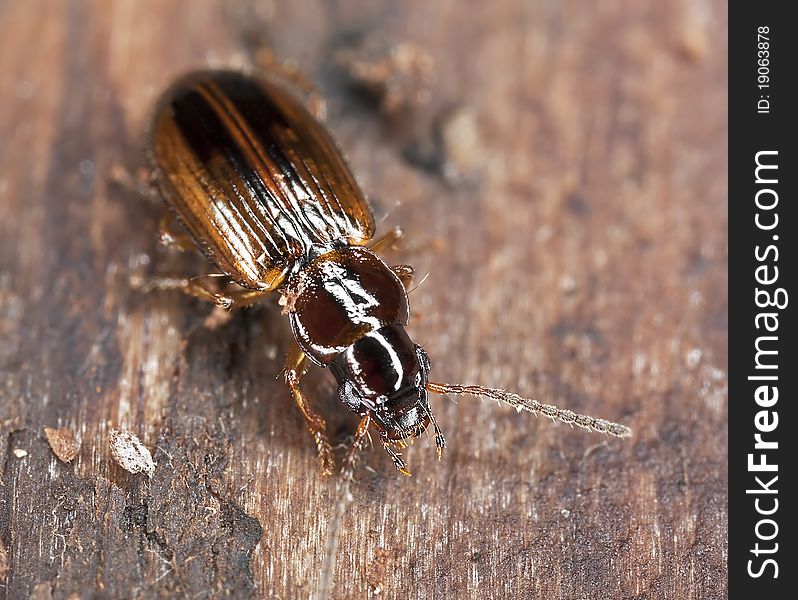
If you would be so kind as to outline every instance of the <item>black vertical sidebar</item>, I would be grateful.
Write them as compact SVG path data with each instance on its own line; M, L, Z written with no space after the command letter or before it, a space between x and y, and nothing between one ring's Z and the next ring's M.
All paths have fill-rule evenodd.
M798 290L794 284L798 261L795 248L798 235L795 206L798 201L795 112L798 108L794 81L798 73L798 22L788 17L789 2L743 0L729 3L729 592L730 598L792 598L796 592L798 544L795 526L796 494L787 490L798 487L795 456L798 451L796 417L798 362L794 349L796 345L795 308L798 304Z

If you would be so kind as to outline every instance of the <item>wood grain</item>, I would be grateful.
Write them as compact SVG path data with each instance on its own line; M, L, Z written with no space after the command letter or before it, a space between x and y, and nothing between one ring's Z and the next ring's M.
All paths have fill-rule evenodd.
M300 0L292 3L165 2L5 0L0 5L0 593L9 598L245 597L386 598L721 598L727 595L726 5L718 0L676 0L669 3L497 1L487 3ZM411 262L429 279L410 296L415 317L410 332L429 351L436 379L506 387L551 403L626 423L636 431L631 441L609 440L471 399L437 400L436 412L450 443L444 462L437 464L432 440L420 440L406 455L415 477L399 477L381 451L367 452L355 483L319 478L314 449L284 387L276 379L290 333L281 315L266 309L245 311L213 329L203 325L210 309L176 294L142 295L128 285L131 275L196 273L208 268L201 258L174 259L156 248L157 211L109 181L113 165L140 166L142 132L156 95L176 76L194 67L245 65L262 42L283 58L292 58L328 98L329 124L373 204L382 228L402 224L411 242L397 260ZM413 43L434 61L427 104L407 114L386 116L352 89L332 60L335 50L357 37ZM440 140L431 128L455 108L473 116L472 144L465 157L469 186L408 162L408 145ZM154 476L128 474L109 459L108 432L114 426L135 432L158 463ZM357 421L336 405L331 376L312 371L303 383L329 419L336 443L346 442ZM81 448L77 459L65 465L51 451L43 428L70 428Z

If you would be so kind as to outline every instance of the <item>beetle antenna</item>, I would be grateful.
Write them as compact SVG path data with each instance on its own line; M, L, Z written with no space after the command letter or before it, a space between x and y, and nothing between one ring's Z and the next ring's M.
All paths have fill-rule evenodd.
M575 425L588 430L618 437L629 437L633 434L629 427L606 420L581 414L520 396L504 390L473 385L462 385L432 382L428 382L426 386L428 391L440 394L473 395L493 399L499 402L503 402L515 408L518 412L525 410L529 412L541 414L553 420L558 420L571 426Z
M428 279L431 274L431 272L427 272L424 276L412 289L407 292L408 295L412 293L417 289Z

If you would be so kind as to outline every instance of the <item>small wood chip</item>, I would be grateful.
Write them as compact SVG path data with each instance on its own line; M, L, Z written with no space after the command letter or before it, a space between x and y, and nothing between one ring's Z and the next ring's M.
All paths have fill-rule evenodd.
M138 437L130 432L123 430L111 429L109 436L110 447L112 456L117 463L124 469L131 473L136 473L143 472L152 478L156 466L148 449L142 445Z
M25 457L29 454L26 450L18 448L13 449L13 453L17 458L21 458Z
M46 427L44 430L49 444L55 455L64 463L69 463L77 457L79 448L71 431L66 428L56 429Z

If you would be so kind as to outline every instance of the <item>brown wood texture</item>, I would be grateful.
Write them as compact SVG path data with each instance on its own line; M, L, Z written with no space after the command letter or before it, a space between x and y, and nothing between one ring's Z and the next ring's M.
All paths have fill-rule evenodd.
M727 405L726 4L718 0L678 0L658 3L495 0L491 2L296 1L275 3L5 0L0 8L0 594L7 598L172 597L391 598L721 598L727 595L726 409ZM314 447L277 376L291 336L284 318L269 309L247 310L212 328L204 324L210 308L176 293L142 294L129 286L130 276L208 271L203 259L169 257L156 247L157 210L109 181L113 165L140 166L142 133L156 95L181 73L195 67L244 65L258 43L295 62L327 97L330 128L375 207L381 229L402 224L410 240L396 261L412 262L427 281L411 294L414 338L430 352L435 379L506 387L539 399L628 424L636 432L631 440L606 439L472 399L436 399L434 407L450 443L443 463L437 463L432 440L423 438L405 453L414 477L398 476L381 449L366 452L354 483L319 477ZM433 59L427 104L390 118L354 92L333 64L334 51L357 36L411 43ZM407 161L409 138L436 140L430 122L457 107L475 127L443 131L449 158L466 168L467 186ZM330 374L315 369L302 382L330 423L334 443L346 443L357 422L337 404ZM127 473L112 462L107 437L112 426L131 430L153 452L155 476ZM44 427L71 429L81 448L72 463L61 462L49 447Z

